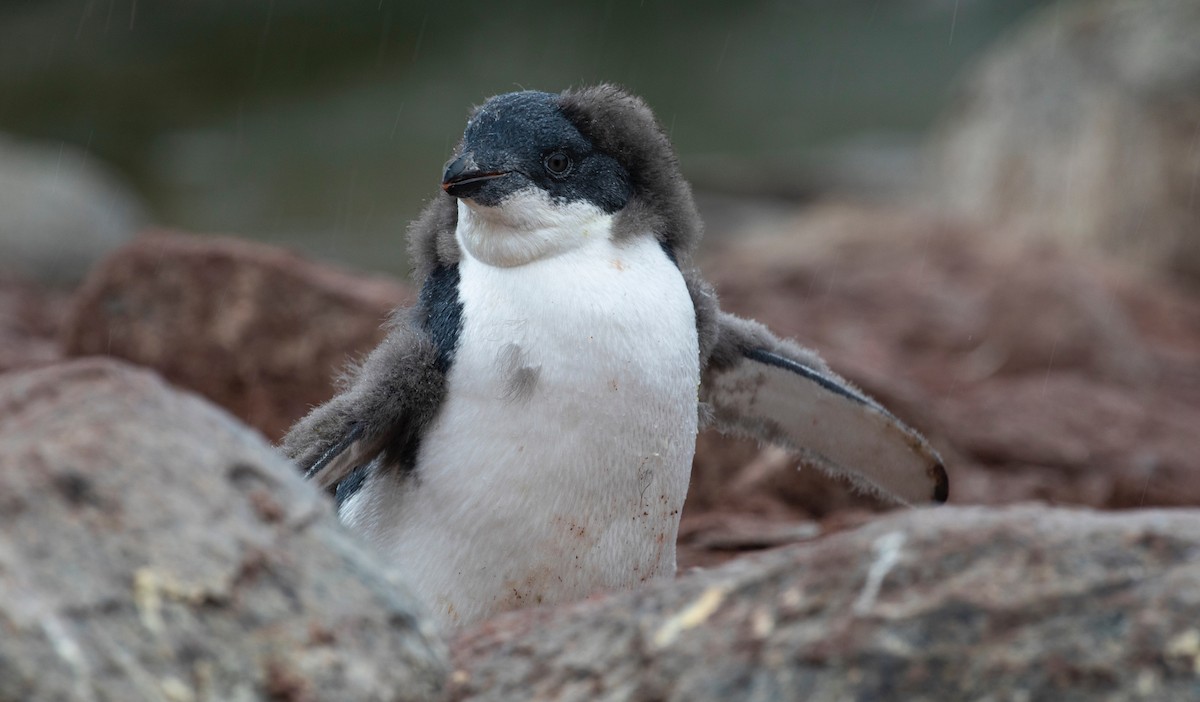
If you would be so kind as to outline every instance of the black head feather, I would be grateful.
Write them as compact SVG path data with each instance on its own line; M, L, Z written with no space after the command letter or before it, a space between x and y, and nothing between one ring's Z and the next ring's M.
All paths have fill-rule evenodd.
M537 91L523 91L492 97L472 114L454 158L446 166L442 188L456 197L467 197L482 206L497 206L512 194L528 188L541 189L557 203L586 202L609 214L620 212L631 196L630 175L606 150L599 149L569 120L559 104L560 96Z

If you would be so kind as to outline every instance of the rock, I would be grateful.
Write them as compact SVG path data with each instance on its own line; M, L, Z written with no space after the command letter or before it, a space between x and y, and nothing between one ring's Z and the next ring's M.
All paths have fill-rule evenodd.
M703 261L726 310L761 320L776 331L817 349L837 369L930 437L945 459L951 478L951 503L1001 504L1031 500L1104 508L1200 505L1200 434L1189 428L1200 426L1200 301L1184 287L1131 274L1128 266L1078 257L1040 246L990 246L988 231L920 210L826 206L813 208L785 228L786 235L732 240ZM821 520L828 531L853 513L882 511L890 506L850 490L770 449L709 435L701 436L684 522L713 513L756 513L785 522ZM713 563L712 554L697 554L681 542L682 564Z
M62 357L58 336L69 306L69 293L0 274L0 373L20 368L29 367L55 362Z
M33 280L64 282L78 281L92 264L114 249L130 240L146 222L147 216L141 200L105 168L86 153L61 144L53 145L22 142L0 135L0 269Z
M409 289L388 279L344 272L310 262L282 249L233 239L161 234L142 238L116 252L93 271L79 291L63 335L65 351L70 356L109 354L156 370L174 384L197 392L226 408L276 441L307 410L333 395L333 380L351 358L364 355L384 337L381 326L392 309L410 299Z
M0 377L0 631L0 700L36 702L54 700L438 700L444 674L444 655L409 594L381 571L358 543L336 525L327 502L255 433L198 398L171 389L153 374L110 360L90 359Z
M1026 26L993 49L966 79L930 147L935 191L951 209L1003 227L1005 239L1048 239L1078 248L1109 252L1152 269L1200 277L1200 112L1200 5L1192 0L1058 2L1035 15Z
M994 509L946 508L900 512L857 530L735 562L648 589L550 610L532 610L504 615L452 640L454 700L665 701L905 699L910 700L984 699L1128 700L1193 698L1200 664L1200 511L1148 511L1112 515L1034 507Z

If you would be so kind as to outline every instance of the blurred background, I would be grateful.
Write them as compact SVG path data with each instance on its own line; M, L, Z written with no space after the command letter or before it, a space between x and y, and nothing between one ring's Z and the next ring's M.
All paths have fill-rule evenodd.
M10 0L0 5L0 132L32 140L56 166L83 158L103 164L127 187L149 221L197 232L222 232L293 245L321 256L367 268L405 274L403 228L436 189L442 165L460 135L468 109L493 94L525 88L551 90L603 81L616 82L645 97L671 132L687 174L702 193L714 237L742 216L741 197L766 214L776 205L807 201L835 189L884 197L913 186L920 143L951 99L953 83L983 50L1045 0L883 0L727 2L712 0L570 3L541 0L469 5L395 0L155 0Z

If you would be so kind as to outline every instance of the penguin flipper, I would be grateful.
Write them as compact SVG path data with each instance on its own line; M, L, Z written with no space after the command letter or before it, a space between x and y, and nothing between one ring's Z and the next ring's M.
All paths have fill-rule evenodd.
M359 423L351 423L346 434L320 456L317 461L307 468L305 478L316 483L323 489L336 485L351 472L371 459L370 452L367 446L367 442L363 441L364 427Z
M816 353L776 337L760 324L718 311L717 337L702 376L700 399L710 405L714 424L722 432L749 436L795 451L830 473L843 476L865 490L910 505L945 502L948 495L948 479L940 457L927 441L872 399L829 370Z
M386 463L404 467L410 463L421 433L437 411L445 392L445 374L438 360L438 352L428 332L401 312L392 319L390 333L357 368L352 368L344 379L342 391L298 421L282 440L280 448L321 489L330 490L356 469L383 455Z

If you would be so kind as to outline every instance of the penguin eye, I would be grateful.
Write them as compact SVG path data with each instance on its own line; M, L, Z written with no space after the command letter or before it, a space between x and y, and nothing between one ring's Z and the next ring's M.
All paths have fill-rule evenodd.
M544 166L550 174L557 176L562 176L569 170L572 164L570 159L566 154L556 151L546 156L544 160Z

